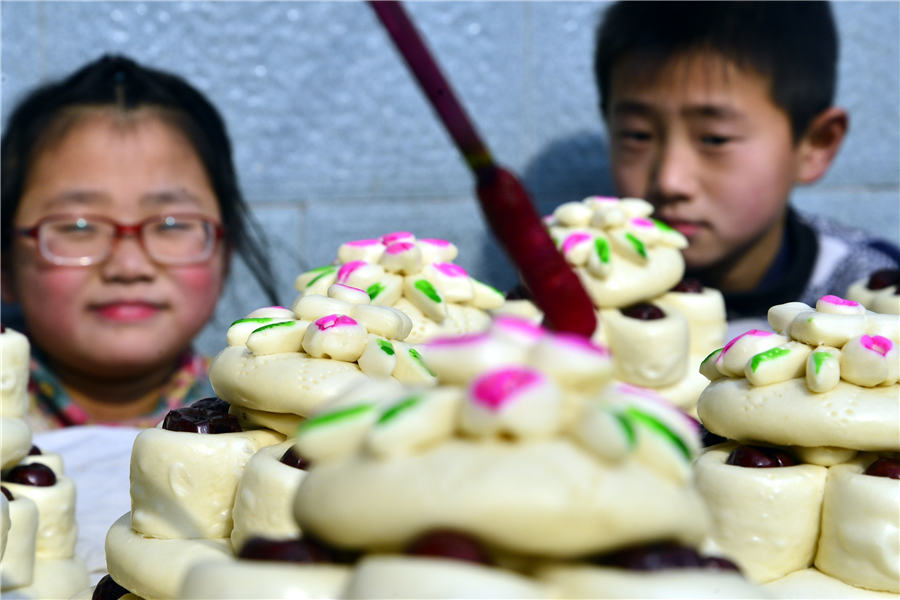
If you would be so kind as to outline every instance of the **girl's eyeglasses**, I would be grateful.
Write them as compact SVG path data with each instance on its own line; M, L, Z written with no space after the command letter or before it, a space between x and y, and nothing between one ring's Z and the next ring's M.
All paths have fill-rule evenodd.
M224 230L218 222L199 214L156 215L134 224L123 224L100 215L56 215L45 217L31 227L16 229L16 234L36 239L42 256L51 263L62 266L87 266L105 261L110 256L114 244L123 236L135 235L150 259L158 263L168 265L179 265L203 262L210 258L218 242L224 236Z

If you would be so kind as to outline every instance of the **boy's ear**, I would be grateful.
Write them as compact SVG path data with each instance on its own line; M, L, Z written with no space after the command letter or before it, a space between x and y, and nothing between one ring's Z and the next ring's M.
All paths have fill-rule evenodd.
M846 111L837 107L831 107L815 116L804 135L798 143L799 163L796 178L796 182L806 184L814 182L823 176L827 171L835 157L846 134L849 124L849 118Z

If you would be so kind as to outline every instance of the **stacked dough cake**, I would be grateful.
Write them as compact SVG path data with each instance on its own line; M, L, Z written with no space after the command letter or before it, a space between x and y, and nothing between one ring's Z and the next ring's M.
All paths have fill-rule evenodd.
M451 262L456 247L439 240L416 240L408 234L394 234L383 239L345 244L340 249L347 262L300 275L297 286L303 290L291 308L273 307L261 308L234 322L227 332L228 345L215 359L209 376L219 399L170 413L160 428L140 432L133 447L131 469L132 510L113 525L107 537L107 562L111 579L131 593L148 598L175 598L184 575L194 565L223 563L236 573L244 567L235 557L255 537L286 539L300 535L290 504L304 474L304 461L292 453L293 435L299 425L320 406L338 397L350 400L347 390L376 395L396 395L403 384L427 387L436 382L416 346L407 342L411 333L465 332L486 327L490 319L485 309L503 302L501 294L469 277ZM304 585L331 596L339 586L346 569L327 566L303 577ZM254 594L283 593L295 573L255 578Z
M705 427L730 441L713 447L701 456L696 465L696 482L712 511L714 544L737 561L749 577L788 597L877 597L900 593L900 355L900 316L869 312L857 302L826 295L813 307L797 302L771 307L768 320L775 332L751 330L732 340L703 363L702 370L712 381L699 399L698 412Z
M704 356L723 344L726 327L724 301L719 291L682 280L684 264L680 249L687 246L687 239L678 232L652 217L653 206L642 199L595 197L560 205L546 221L551 235L588 292L598 310L599 326L594 336L596 342L608 344L615 358L617 380L653 389L680 407L692 411L706 381L696 370Z
M421 598L502 597L550 598L597 597L759 597L762 593L721 558L705 556L695 550L707 532L706 512L690 481L690 464L699 447L696 423L651 391L624 384L607 385L613 368L607 350L580 337L552 334L520 318L497 318L486 332L434 341L421 349L440 386L404 386L403 390L355 386L319 408L298 429L295 451L311 464L300 485L292 509L307 544L295 541L319 562L303 565L241 560L235 564L198 564L187 574L181 596L258 597L260 582L282 578L283 589L265 588L272 596L289 588L296 593L323 593L322 577L332 575L331 597L356 598L416 597Z
M75 553L77 530L75 518L75 487L73 481L64 475L61 456L42 452L32 446L32 433L24 418L27 412L30 347L26 336L5 327L0 334L0 434L3 492L0 496L0 589L4 598L66 598L88 586L89 582L85 564Z

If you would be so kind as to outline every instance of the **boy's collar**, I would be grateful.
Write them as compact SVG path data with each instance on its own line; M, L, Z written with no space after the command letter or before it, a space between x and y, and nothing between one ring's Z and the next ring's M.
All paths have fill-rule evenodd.
M797 300L802 294L814 266L818 248L818 244L814 230L801 221L795 211L789 206L787 212L785 226L781 244L774 260L760 283L754 290L742 292L723 293L729 319L748 317L765 317L771 306Z

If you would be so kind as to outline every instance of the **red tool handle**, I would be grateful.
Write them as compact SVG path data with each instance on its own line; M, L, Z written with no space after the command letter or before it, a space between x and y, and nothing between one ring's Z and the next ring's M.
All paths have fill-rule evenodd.
M477 195L488 224L517 267L524 282L531 292L538 307L544 312L546 325L555 330L590 336L597 325L593 304L578 279L552 241L523 186L511 172L495 164L490 154L401 4L392 0L370 0L369 4L385 28L477 179Z

